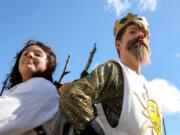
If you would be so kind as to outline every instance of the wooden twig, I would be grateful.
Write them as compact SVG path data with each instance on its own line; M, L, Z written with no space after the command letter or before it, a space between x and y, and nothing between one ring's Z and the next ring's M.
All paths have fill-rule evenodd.
M88 70L91 64L95 53L97 49L96 48L96 43L94 43L94 46L91 52L90 51L90 56L89 57L86 65L84 70L83 70L81 74L81 78L87 75L88 74Z
M168 135L166 133L165 121L164 118L162 118L163 122L163 125L164 135Z
M71 54L69 54L64 67L63 73L62 73L60 78L58 82L59 83L61 83L65 75L67 75L67 74L71 72L69 71L67 71L67 66L70 60Z

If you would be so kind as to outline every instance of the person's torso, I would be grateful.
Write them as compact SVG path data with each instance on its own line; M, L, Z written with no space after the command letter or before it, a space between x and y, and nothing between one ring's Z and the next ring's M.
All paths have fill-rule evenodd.
M101 104L96 104L98 115L97 120L107 135L152 135L153 131L155 135L161 135L161 117L160 117L158 108L157 104L149 94L147 89L146 86L146 81L143 76L136 74L135 72L121 64L122 70L123 70L124 82L124 93L122 110L118 125L114 128L110 126L108 122L104 113L104 111Z

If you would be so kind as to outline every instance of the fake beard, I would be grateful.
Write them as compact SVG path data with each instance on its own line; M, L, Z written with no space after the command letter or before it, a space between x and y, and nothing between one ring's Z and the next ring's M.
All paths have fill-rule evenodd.
M142 40L138 40L140 39L136 38L128 42L127 46L126 47L127 50L133 54L136 58L138 60L142 63L145 64L145 63L149 63L150 59L150 54L148 45Z

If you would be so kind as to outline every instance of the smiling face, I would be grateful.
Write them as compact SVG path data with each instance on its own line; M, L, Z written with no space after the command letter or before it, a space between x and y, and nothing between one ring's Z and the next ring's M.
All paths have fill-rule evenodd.
M123 59L131 58L135 61L141 64L149 63L150 61L150 55L149 40L149 36L147 31L138 25L136 24L131 24L126 27L122 37L120 40L116 40L116 47L120 53L120 57Z
M45 52L38 46L37 45L33 45L29 47L24 50L21 55L19 62L19 71L22 77L23 82L31 78L32 78L33 75L44 72L46 70L47 66L47 56Z

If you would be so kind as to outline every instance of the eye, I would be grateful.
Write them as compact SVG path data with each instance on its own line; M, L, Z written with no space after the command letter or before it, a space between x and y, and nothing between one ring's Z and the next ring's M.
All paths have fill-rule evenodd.
M137 33L136 32L135 30L131 30L129 33L133 35Z
M39 52L35 52L35 56L40 57L43 55Z
M27 56L28 54L27 50L26 52L25 50L22 54L23 56Z

